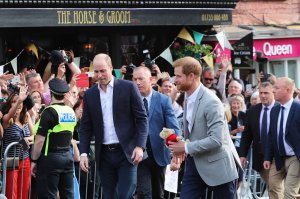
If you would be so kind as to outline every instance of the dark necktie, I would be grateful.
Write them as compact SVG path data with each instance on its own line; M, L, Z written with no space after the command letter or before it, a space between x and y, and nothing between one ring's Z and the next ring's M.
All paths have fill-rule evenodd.
M148 102L146 98L143 98L144 106L147 114L148 116Z
M146 144L146 148L148 155L148 157L153 157L152 149L150 139L148 134L148 136ZM146 98L143 98L144 105L147 115L149 115L148 112L148 102Z
M266 107L265 106L262 119L261 130L261 141L263 152L267 151L266 150L266 147L268 143L268 137L267 126L268 128L267 120L267 116L268 108Z
M281 113L280 126L279 131L278 142L279 152L281 156L285 156L284 140L283 125L284 115L284 111L285 107L281 106Z

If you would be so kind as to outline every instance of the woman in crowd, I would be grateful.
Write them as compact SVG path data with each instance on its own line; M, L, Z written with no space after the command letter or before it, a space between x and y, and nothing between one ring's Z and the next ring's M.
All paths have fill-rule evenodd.
M240 142L242 133L244 130L244 126L246 118L246 114L243 112L242 111L244 108L245 107L244 98L242 95L238 94L233 94L229 99L229 103L232 116L232 117L228 124L229 126L230 133L232 136L237 150L239 153Z
M27 97L27 90L25 87L21 87L19 93L12 93L9 97L6 104L2 121L4 131L3 140L3 152L11 142L19 142L21 139L23 144L22 147L17 145L15 153L13 149L8 152L8 157L12 157L16 156L19 157L19 163L18 167L13 170L7 170L6 182L8 186L6 186L6 194L9 199L20 199L18 198L28 199L29 190L30 184L30 161L28 148L33 139L33 127L31 119L27 109L27 105L23 102Z

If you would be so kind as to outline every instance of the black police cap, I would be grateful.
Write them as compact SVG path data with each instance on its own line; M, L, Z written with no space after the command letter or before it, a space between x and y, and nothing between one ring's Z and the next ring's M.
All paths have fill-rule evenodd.
M49 81L49 87L51 92L57 95L63 95L68 92L69 92L69 87L66 81L56 78L55 78Z

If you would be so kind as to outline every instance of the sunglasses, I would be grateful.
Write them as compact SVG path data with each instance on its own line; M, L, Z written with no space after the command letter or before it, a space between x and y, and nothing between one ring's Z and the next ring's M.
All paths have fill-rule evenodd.
M209 78L204 78L205 81L213 81L215 79Z

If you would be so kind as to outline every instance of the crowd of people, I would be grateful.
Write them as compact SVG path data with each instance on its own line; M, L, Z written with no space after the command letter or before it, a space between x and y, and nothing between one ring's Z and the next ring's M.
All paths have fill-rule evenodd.
M19 75L18 84L11 83L14 75L6 73L0 75L1 99L1 120L0 131L2 156L10 143L19 141L20 145L15 152L9 152L8 157L18 156L18 164L15 169L7 169L6 194L8 199L29 198L30 184L36 184L31 189L31 198L79 198L77 191L75 171L79 169L85 172L91 172L91 158L90 154L91 140L95 140L95 159L98 175L95 179L102 188L103 198L107 199L154 198L152 199L175 198L174 194L167 193L164 189L166 167L170 164L171 170L179 170L180 199L204 198L208 189L215 199L223 198L232 199L236 198L236 192L243 177L243 170L247 165L250 148L253 154L253 169L257 171L268 186L269 197L273 199L295 198L300 188L300 164L299 125L300 93L296 90L294 81L287 77L276 77L272 74L266 82L260 72L257 77L257 85L245 89L248 82L235 78L228 57L221 57L222 62L216 71L209 67L202 67L198 61L190 56L176 60L173 64L175 77L171 77L167 72L161 72L156 63L149 67L143 63L129 72L126 65L121 68L121 78L113 77L113 68L111 58L106 54L98 54L93 59L93 75L90 82L90 88L78 87L76 82L81 71L72 60L73 55L69 51L71 59L66 61L62 51L53 51L43 77L34 70L24 70ZM183 137L176 142L170 142L166 145L160 134L163 128L172 129L177 136ZM130 77L130 81L122 79L125 76Z

